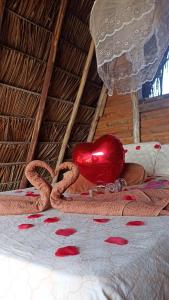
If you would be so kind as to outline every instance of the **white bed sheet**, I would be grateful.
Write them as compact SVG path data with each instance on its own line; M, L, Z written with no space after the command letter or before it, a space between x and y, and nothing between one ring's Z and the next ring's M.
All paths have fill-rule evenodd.
M45 212L41 218L35 219L27 219L27 216L0 216L0 280L1 284L0 293L0 300L119 300L169 300L169 217L144 218L132 217L110 217L109 223L97 223L93 221L94 216L79 215L71 214L64 214L54 210L50 210ZM54 254L57 248L72 245L79 247L80 254L75 256L57 257ZM111 236L119 236L128 240L128 244L121 246L105 243L104 240ZM75 228L78 232L68 237L58 236L54 232L59 228ZM131 227L125 225L129 220L141 220L145 222L144 226ZM60 221L56 223L45 224L43 219L54 216L60 217ZM18 225L22 223L32 223L36 226L26 230L19 230Z

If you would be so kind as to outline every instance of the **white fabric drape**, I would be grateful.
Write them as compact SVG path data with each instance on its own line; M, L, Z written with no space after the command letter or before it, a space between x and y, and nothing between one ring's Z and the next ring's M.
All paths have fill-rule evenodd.
M124 94L140 90L144 83L152 80L156 73L161 60L169 44L169 0L96 0L91 11L90 24L90 30L95 44L98 70L98 72L105 85L108 89L110 96L115 88L118 93Z

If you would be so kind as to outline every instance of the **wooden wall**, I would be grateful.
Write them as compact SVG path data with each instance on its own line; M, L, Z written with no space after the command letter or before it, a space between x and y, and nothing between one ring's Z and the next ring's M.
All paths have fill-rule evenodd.
M119 95L115 95L108 98L104 112L103 116L100 119L96 131L95 135L95 139L105 134L109 134L110 133L115 135L121 140L123 144L133 143L132 122L132 108L131 97L130 95L124 96ZM158 141L162 143L169 143L169 95L166 95L160 98L156 98L149 100L140 101L139 107L140 113L140 122L141 138L141 142L154 141Z
M133 142L132 135L132 106L131 99L130 95L124 96L119 95L115 95L113 96L108 98L104 112L103 116L100 118L96 131L95 135L95 139L105 134L112 134L118 137L124 144L131 143Z
M141 121L141 138L142 142L151 141L158 141L162 143L162 144L169 143L169 95L166 95L160 98L154 98L154 100L149 101L149 103L146 101L142 101L140 105L139 105Z

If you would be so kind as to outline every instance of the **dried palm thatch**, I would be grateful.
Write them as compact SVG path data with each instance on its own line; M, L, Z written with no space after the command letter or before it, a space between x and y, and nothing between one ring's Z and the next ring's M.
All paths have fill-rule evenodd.
M85 124L75 124L72 130L70 138L72 142L73 143L82 142L86 141L88 134L90 126L91 125Z
M55 122L59 122L59 121L63 123L68 121L69 120L73 105L71 102L67 101L65 101L53 98L50 97L46 103L44 116L44 120L49 120Z
M48 122L43 122L41 127L40 136L39 138L41 142L62 142L62 140L64 136L66 129L66 123Z
M90 12L94 1L89 1L83 0L81 1L77 0L73 0L75 1L70 1L70 3L69 10L74 14L81 20L85 23L88 24L89 20Z
M14 184L19 182L21 178L24 171L25 165L24 163L19 163L11 164L13 163L7 164L9 163L5 164L1 164L0 169L0 178L1 184L10 184L11 186L12 182Z
M46 61L49 54L50 44L52 33L48 31L33 24L19 15L10 10L6 10L5 13L3 25L2 30L3 33L1 38L3 44L13 48L21 51L32 56L34 56L39 59ZM6 33L5 28L9 28L7 32Z
M26 91L14 88L1 84L0 85L0 99L4 99L0 103L0 108L1 114L6 115L14 116L31 117L33 118L36 114L37 108L39 101L39 95L30 93Z
M98 86L97 87L92 85L88 82L87 81L84 91L83 96L81 102L82 104L86 104L92 106L94 106L95 107L97 103L101 90L101 88L102 87Z
M44 179L50 183L51 183L51 178L49 173L45 170L39 167L37 167L37 171L40 175L41 173L41 175ZM47 162L49 166L53 169L55 168L56 163L56 159L51 161L48 160Z
M63 36L64 39L69 41L74 44L81 49L88 51L90 45L91 37L88 28L88 24L87 24L83 22L78 18L70 12L68 12L65 22L64 27L62 32Z
M76 144L76 143L71 141L71 144L69 141L69 143L66 150L65 155L65 160L71 161L72 153L74 148Z
M68 100L73 102L75 99L76 93L80 82L80 78L78 78L72 75L69 76L66 72L58 68L54 70L50 88L49 91L49 95L55 97L65 100Z
M98 86L102 87L100 86L102 86L102 82L97 72L97 66L95 53L90 67L90 68L88 76L88 80L89 80L98 84Z
M4 12L1 32L0 61L0 160L0 190L18 188L23 175L31 140L45 76L47 62L51 45L51 41L55 23L58 15L61 0L6 0L6 4ZM35 158L41 159L47 162L54 168L56 164L58 156L78 91L91 40L88 23L90 13L94 0L69 0L68 5L64 19L55 62L45 107L39 138L36 149ZM97 74L95 56L91 65L75 123L71 133L66 154L65 159L71 159L71 153L73 145L78 142L86 141L101 88L102 84ZM39 171L48 179L48 174L43 170Z
M16 142L30 141L34 123L32 119L21 118L6 116L0 116L0 126L3 130L4 129L0 134L2 142L3 141L18 141Z
M92 120L92 118L94 114L95 108L82 105L81 105L78 112L77 119L76 117L76 122L80 124L80 123L85 124L90 124Z
M56 62L57 66L61 67L61 68L70 72L77 75L82 75L83 69L85 63L86 57L86 53L81 50L70 43L62 39L60 43L56 59Z
M0 65L0 81L7 84L27 89L31 91L40 92L41 90L45 72L46 64L38 61L22 53L15 50L12 50L8 48L3 46L0 50L0 58L1 56ZM11 67L12 64L12 69Z
M37 159L38 159L46 161L47 160L55 160L58 155L60 148L60 143L45 142L43 143L39 143L37 149L36 149L37 151L37 155L36 153Z
M26 0L22 1L18 0L7 0L7 2L6 7L18 13L18 14L27 18L33 22L46 28L49 30L52 30L54 19L58 12L58 5L59 1L57 0L45 0L41 1L41 0L32 1Z
M16 190L18 189L20 184L20 180L17 181L4 183L1 182L1 192L5 191Z
M6 142L1 142L0 145L0 163L21 162L26 160L26 156L29 144L30 143L24 143L18 142L20 143L14 142L10 142L12 143Z

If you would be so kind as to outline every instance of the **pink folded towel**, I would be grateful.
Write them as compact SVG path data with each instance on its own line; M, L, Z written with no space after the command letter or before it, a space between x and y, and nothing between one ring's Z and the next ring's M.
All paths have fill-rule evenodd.
M56 174L45 162L36 160L29 163L26 168L25 173L26 176L33 186L39 190L40 196L38 197L21 197L5 195L0 196L0 215L5 215L24 214L41 212L51 207L63 212L68 213L93 214L115 216L148 216L169 215L169 190L158 190L154 189L146 190L140 190L138 189L130 191L123 191L114 193L106 192L103 194L96 194L92 197L86 196L77 196L66 198L63 195L64 191L70 187L77 179L79 175L79 171L77 166L70 162L65 162L58 167L57 172L61 170L68 170L65 174L63 180L57 183L50 184L41 177L36 171L36 167L41 167L46 169L50 174L53 181Z

